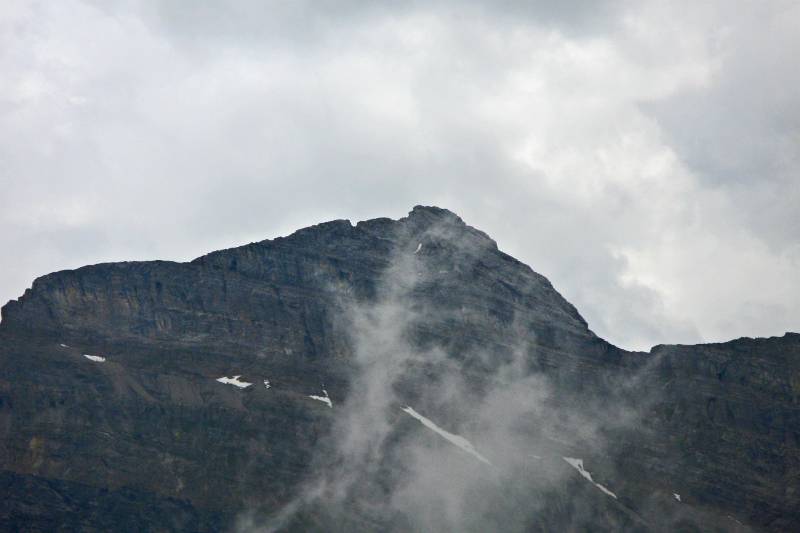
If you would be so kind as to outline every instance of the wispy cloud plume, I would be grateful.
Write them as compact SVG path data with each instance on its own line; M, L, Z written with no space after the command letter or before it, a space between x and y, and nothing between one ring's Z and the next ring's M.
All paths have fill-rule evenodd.
M575 402L560 400L548 378L532 369L537 349L535 336L522 334L525 329L515 320L494 333L501 336L517 334L510 353L494 354L477 345L453 353L451 336L465 333L456 327L439 337L432 333L470 310L453 306L446 296L432 297L443 271L456 269L455 259L466 272L476 267L483 254L495 253L486 248L485 240L450 222L416 228L408 224L398 233L390 264L376 289L376 300L342 304L346 311L341 326L350 339L355 367L346 400L333 408L334 424L329 445L314 462L312 479L299 488L298 496L265 523L242 522L242 531L275 531L296 524L327 523L332 530L365 527L444 531L522 531L534 524L573 520L567 516L556 518L542 508L555 500L564 483L580 476L562 459L582 450L590 457L602 457L605 445L600 426L635 423L635 415L606 412L604 416ZM599 491L585 503L571 502L572 507L586 506L585 516L606 495Z

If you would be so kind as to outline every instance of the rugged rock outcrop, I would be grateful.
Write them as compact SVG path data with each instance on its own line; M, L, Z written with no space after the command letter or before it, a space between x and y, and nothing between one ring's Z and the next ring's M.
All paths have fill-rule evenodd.
M479 530L800 531L800 334L694 346L657 346L648 353L622 351L594 335L575 308L543 277L499 250L493 240L444 209L416 206L406 219L327 222L289 236L211 253L188 263L153 261L93 265L40 277L22 297L3 306L0 341L0 529L14 531L198 531L282 529L332 531L441 529ZM408 405L426 417L428 427L402 409Z

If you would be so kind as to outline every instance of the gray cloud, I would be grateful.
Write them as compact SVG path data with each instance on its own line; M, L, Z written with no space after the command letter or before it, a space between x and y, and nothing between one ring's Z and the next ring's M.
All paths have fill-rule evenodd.
M706 185L730 195L737 206L740 223L751 229L767 244L778 249L797 246L800 227L800 210L796 209L800 196L800 103L795 89L800 83L800 71L791 67L793 50L800 48L800 35L791 30L800 18L800 7L795 3L777 3L772 6L756 3L748 5L731 20L732 13L722 9L714 13L721 19L716 23L722 64L714 76L713 84L679 92L667 100L653 103L648 109L657 117L670 141L685 162Z
M238 3L233 7L184 7L177 3L11 2L0 16L0 246L3 251L0 300L17 297L36 275L99 261L137 259L188 259L213 249L287 233L297 227L332 218L400 217L415 203L444 205L497 239L501 247L546 275L580 310L596 333L626 347L782 333L800 323L800 247L798 243L798 103L793 56L799 11L787 2L746 3L738 10L726 4L594 3L397 3Z

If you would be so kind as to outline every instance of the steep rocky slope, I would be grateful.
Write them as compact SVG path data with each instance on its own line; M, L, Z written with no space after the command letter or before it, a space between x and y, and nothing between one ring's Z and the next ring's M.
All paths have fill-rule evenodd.
M540 274L498 250L494 241L444 209L417 206L406 218L327 222L280 238L208 254L188 263L153 261L94 265L40 277L22 297L3 306L0 335L0 529L12 531L427 530L800 531L800 335L695 346L657 346L647 354L623 351L596 337L576 310Z

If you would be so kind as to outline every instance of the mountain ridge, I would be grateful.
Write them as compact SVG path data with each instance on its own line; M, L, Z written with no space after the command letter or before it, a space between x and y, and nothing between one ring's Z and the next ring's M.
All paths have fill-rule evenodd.
M446 209L416 206L406 218L326 222L289 235L205 254L185 263L159 261L106 263L41 276L22 297L3 306L0 338L0 469L11 496L0 507L0 525L8 528L64 522L89 530L131 520L130 530L269 530L272 523L289 530L330 530L331 519L343 530L473 529L540 530L593 528L599 530L787 530L800 524L800 334L695 345L656 345L648 352L629 352L596 337L578 311L542 275L498 249L496 242ZM501 485L492 485L470 465L424 435L402 411L404 406L486 455ZM430 472L461 479L466 491L450 496L464 508L463 516L441 516L427 507L444 493ZM158 516L167 509L180 509L179 518L167 525ZM614 492L614 501L585 481L593 479ZM89 513L104 490L104 512ZM428 499L413 497L410 486ZM69 499L71 489L84 496Z

